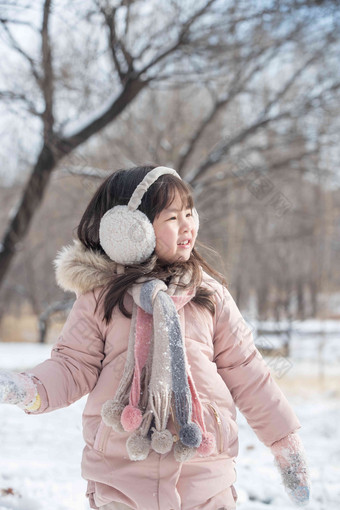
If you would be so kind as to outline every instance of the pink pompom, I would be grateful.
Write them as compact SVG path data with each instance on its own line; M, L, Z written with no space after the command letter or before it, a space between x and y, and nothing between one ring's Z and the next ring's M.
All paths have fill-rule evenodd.
M121 416L121 423L125 431L133 431L137 429L140 425L142 421L142 414L139 408L137 408L131 405L127 405L124 409Z
M216 445L215 437L212 433L208 432L202 434L202 441L200 445L197 450L197 452L200 456L205 457L211 455L215 449Z

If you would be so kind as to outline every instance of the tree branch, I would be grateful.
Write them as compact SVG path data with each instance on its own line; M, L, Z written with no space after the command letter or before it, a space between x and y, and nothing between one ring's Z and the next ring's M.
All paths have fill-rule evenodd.
M249 136L265 126L269 123L291 116L291 112L288 110L277 115L266 119L259 120L233 137L226 141L224 140L217 144L215 148L210 153L203 163L200 165L188 175L186 177L187 182L192 185L193 185L197 178L203 174L210 167L220 162L225 155L231 148L233 146L243 141Z
M41 86L45 103L45 109L42 115L44 127L44 140L46 141L53 138L54 120L53 107L54 85L54 80L52 62L52 58L48 27L51 7L51 0L45 0L43 11L43 19L41 31L42 41L42 62L43 74L41 82Z
M12 101L20 101L24 103L27 108L27 112L28 111L34 115L41 118L42 114L38 112L33 102L30 101L25 94L21 93L16 93L12 91L6 90L0 90L0 99L2 99Z
M140 91L148 85L148 80L142 80L144 81L129 77L124 88L108 109L102 114L90 122L73 135L68 137L62 137L55 140L55 149L59 155L61 157L70 153L74 149L87 140L106 126L116 118L139 93Z
M0 20L1 23L3 27L9 38L11 44L14 50L16 50L29 64L33 75L36 81L40 88L40 76L36 68L36 66L33 58L21 48L13 36L9 28L6 23L2 20Z
M239 81L241 76L242 68L240 67L234 78L226 96L224 98L220 98L216 100L210 112L198 127L187 145L177 164L178 169L182 170L201 139L206 129L215 119L220 111L230 103L234 97L242 91L244 87L259 70L263 69L266 64L274 57L279 44L276 44L269 53L269 55L264 61L259 63L247 74L243 77L242 81ZM258 55L259 56L267 49L263 49Z
M224 141L220 142L201 165L187 176L188 182L192 185L195 180L208 168L219 163L226 154L234 145L242 142L249 136L265 126L267 124L292 115L292 112L288 109L273 117L267 117L269 111L273 105L283 97L296 80L301 73L319 57L322 55L322 50L319 50L299 68L277 94L273 100L263 110L256 121L249 127L245 129L240 133L226 142ZM303 102L298 109L305 111L312 106L312 102L325 95L323 90L320 94ZM334 91L339 88L339 83L335 83L328 89ZM294 114L296 116L297 108Z
M109 30L109 45L114 63L120 79L121 83L123 84L126 82L128 75L134 71L133 62L134 64L134 59L125 46L123 41L117 37L115 22L115 17L117 9L116 7L100 7L100 10L104 17L107 26ZM118 54L119 50L123 56L127 70L123 70L119 61Z
M172 46L171 46L166 50L158 55L141 69L138 71L137 78L143 74L148 70L153 67L159 62L164 59L170 54L180 47L185 41L189 30L192 25L198 18L204 14L207 10L216 0L209 0L206 4L185 22L182 26L177 39Z

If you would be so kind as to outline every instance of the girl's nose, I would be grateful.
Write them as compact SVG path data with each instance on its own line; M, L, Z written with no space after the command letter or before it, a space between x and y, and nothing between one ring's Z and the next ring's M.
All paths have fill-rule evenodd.
M182 223L181 228L181 230L186 231L190 230L191 222L191 217L189 218L185 218Z

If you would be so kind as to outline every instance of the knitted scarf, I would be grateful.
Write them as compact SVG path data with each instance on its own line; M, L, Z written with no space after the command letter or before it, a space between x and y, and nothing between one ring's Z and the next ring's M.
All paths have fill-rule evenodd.
M127 357L122 377L114 398L105 402L102 408L102 417L105 424L112 426L116 432L131 432L126 444L128 455L131 460L144 460L152 449L159 453L167 453L173 448L174 437L167 428L169 416L171 411L179 429L179 439L174 446L174 455L177 461L182 462L189 459L197 452L202 456L210 455L215 448L215 439L212 433L207 433L203 417L202 406L191 375L186 353L183 327L178 311L188 303L195 295L195 289L178 287L178 282L189 283L192 274L188 271L181 279L176 276L168 287L163 281L157 279L146 281L140 278L128 291L134 300L129 338Z

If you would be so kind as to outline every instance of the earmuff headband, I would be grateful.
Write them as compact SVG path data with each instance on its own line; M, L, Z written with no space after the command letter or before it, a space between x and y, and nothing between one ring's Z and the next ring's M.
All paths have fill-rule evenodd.
M173 169L164 166L160 166L150 171L137 186L132 195L128 204L129 210L136 210L139 206L145 193L149 188L161 175L168 174L172 174L181 179L178 173Z

